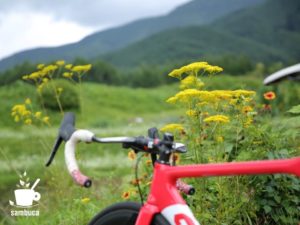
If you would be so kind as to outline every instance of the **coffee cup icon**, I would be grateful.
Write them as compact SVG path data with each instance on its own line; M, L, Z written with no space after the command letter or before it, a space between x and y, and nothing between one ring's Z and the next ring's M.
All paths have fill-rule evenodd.
M18 206L31 206L33 205L33 201L37 201L39 200L41 196L39 192L34 191L34 189L39 182L41 180L38 178L35 182L31 188L32 189L18 189L14 191L15 195L16 203Z
M14 191L15 194L16 204L20 206L31 206L33 205L33 201L37 201L39 200L41 196L40 193L33 191L35 190L29 189L18 189Z

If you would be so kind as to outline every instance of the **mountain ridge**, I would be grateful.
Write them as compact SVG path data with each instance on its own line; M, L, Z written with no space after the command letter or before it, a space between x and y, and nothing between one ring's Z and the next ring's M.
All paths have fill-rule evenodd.
M43 62L47 62L58 59L72 60L77 57L80 57L90 59L95 57L125 47L148 36L170 28L178 27L182 27L190 25L200 25L209 23L220 17L246 7L250 7L263 2L266 0L227 0L226 2L218 0L212 0L208 1L204 0L194 0L178 7L167 15L157 17L141 19L122 26L117 27L95 33L84 38L78 42L56 47L48 47L31 49L16 53L9 57L4 58L0 62L0 72L12 66L27 60L33 63ZM200 9L202 13L198 13Z
M177 60L194 60L213 55L244 55L255 61L270 62L274 62L278 61L289 62L300 60L300 44L300 29L300 1L294 0L290 0L288 5L284 0L269 0L262 4L251 8L243 9L223 17L213 22L208 26L199 26L179 28L158 33L115 52L110 53L105 56L105 59L116 66L127 67L137 66L142 63L149 62L155 64ZM193 46L191 49L189 45Z

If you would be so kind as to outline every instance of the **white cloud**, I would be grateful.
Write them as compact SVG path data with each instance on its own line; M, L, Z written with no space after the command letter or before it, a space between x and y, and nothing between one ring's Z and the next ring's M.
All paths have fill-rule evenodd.
M5 20L2 20L3 16L0 16L0 21L5 21L0 24L0 29L1 33L0 38L0 58L2 57L20 50L21 49L27 49L35 47L46 46L56 46L61 45L67 43L75 42L79 40L85 36L93 32L96 28L81 26L73 22L64 20L56 20L51 16L44 14L25 12L26 13L12 13L5 15Z
M53 0L49 1L45 0L0 0L1 9L2 13L5 13L19 11L23 11L40 12L52 15L56 18L61 18L75 22L83 25L94 26L98 26L103 23L112 25L127 22L139 18L159 15L167 13L179 5L187 2L191 0L153 0L149 1L131 0L95 0L91 1L81 0Z
M0 0L1 9L0 14L0 59L18 51L31 48L45 46L55 46L78 41L88 34L109 27L121 25L137 19L165 14L181 4L191 0L154 0L150 1L130 0L125 1L119 0L96 0L92 1L78 0L54 0L50 1L32 0Z

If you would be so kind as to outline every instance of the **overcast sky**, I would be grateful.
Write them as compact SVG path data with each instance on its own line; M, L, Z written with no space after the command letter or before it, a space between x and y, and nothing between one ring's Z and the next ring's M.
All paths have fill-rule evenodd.
M133 0L94 0L90 1L84 0L0 0L0 59L19 51L35 47L48 46L55 46L77 41L83 38L83 37L96 31L123 24L141 18L166 14L178 6L191 0L153 0L149 1Z

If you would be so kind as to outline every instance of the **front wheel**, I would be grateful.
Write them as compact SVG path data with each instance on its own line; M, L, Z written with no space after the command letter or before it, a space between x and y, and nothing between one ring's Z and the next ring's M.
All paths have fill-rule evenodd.
M94 217L90 222L89 225L135 225L141 206L140 204L133 202L121 202L123 203L118 203L111 206L105 209ZM166 220L161 214L156 214L153 219L151 223L151 225L170 225Z

